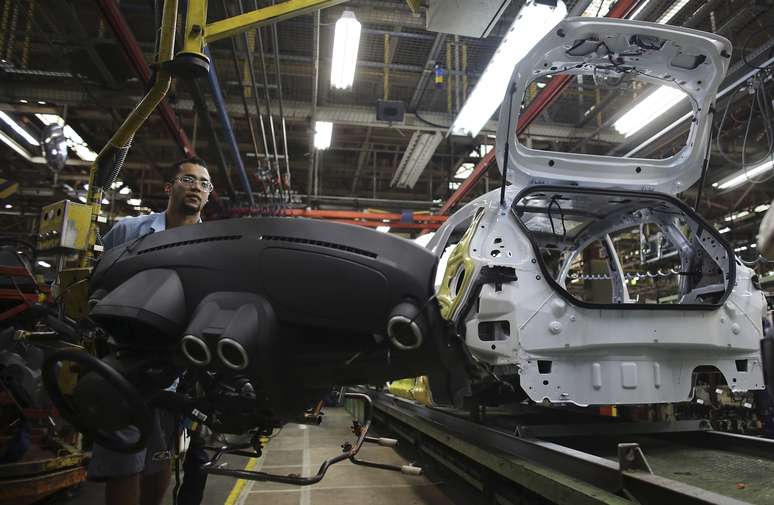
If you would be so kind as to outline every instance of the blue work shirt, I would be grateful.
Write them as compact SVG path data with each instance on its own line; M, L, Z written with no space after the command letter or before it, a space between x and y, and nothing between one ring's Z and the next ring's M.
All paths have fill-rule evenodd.
M133 217L129 217L117 222L103 238L103 245L106 251L113 248L144 235L166 230L166 212Z

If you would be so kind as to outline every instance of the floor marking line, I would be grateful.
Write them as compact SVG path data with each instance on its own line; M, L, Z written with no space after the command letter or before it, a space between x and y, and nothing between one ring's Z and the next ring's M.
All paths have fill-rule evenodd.
M245 484L245 479L238 479L234 485L227 498L224 505L235 505L235 503L239 497ZM244 470L249 471L253 470L257 463L257 458L250 458L244 468Z
M310 443L310 437L309 430L305 429L303 432L303 450L302 454L303 466L302 473L307 476L311 466ZM311 505L311 492L308 486L301 487L299 502L300 505Z

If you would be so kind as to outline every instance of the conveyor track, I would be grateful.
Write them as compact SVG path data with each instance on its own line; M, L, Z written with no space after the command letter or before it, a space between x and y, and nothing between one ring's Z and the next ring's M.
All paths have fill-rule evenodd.
M693 505L774 504L774 440L717 432L701 428L701 423L675 424L671 430L664 427L654 430L643 422L643 435L633 428L621 429L621 423L612 424L610 434L600 434L598 426L591 430L592 436L578 433L583 431L568 428L566 437L556 425L543 430L545 436L517 436L516 429L530 433L524 426L505 427L506 423L500 417L496 427L478 423L447 410L432 408L382 392L368 391L374 402L376 420L392 429L427 453L503 503L514 502L506 496L514 489L523 489L552 503L592 504ZM540 426L535 426L532 432L541 433Z

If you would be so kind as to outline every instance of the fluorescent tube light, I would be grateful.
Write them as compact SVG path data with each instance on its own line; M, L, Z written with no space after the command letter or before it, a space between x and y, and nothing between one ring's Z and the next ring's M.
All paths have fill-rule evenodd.
M97 157L97 153L90 149L88 145L84 140L71 126L66 124L63 118L55 114L44 114L40 113L35 115L40 121L47 125L54 123L63 127L63 132L67 140L67 146L71 149L82 159L86 161L94 161Z
M20 125L16 121L3 111L0 111L0 119L4 122L9 126L27 142L32 145L38 146L39 144L38 140L31 135Z
M632 14L627 17L630 19L636 19L642 11L648 4L650 0L643 0L638 6L632 13Z
M132 190L131 189L129 186L125 186L119 190L119 194L123 195L127 195L130 194Z
M729 215L724 217L724 221L728 222L731 221L735 221L743 218L749 215L750 213L751 212L745 210L737 213L733 213Z
M567 12L565 4L559 0L556 7L551 7L530 1L524 5L500 44L451 127L451 134L476 136L497 109L502 101L515 66L554 26L566 16Z
M770 204L763 204L759 205L754 208L754 212L758 213L767 211L770 207Z
M319 150L325 150L329 148L331 144L332 131L334 123L325 121L317 121L315 124L314 147Z
M592 1L581 15L581 17L603 17L607 15L611 7L615 2L617 0L592 0Z
M678 0L670 7L658 18L656 22L661 24L665 24L669 22L675 15L679 13L682 9L690 0Z
M469 177L472 173L475 167L474 163L463 163L456 172L453 179L465 179Z
M628 137L635 133L685 98L685 93L678 89L666 86L661 86L643 99L630 109L613 124L613 127L620 133Z
M750 181L753 178L771 170L774 165L774 161L770 159L754 167L744 170L742 170L720 181L713 183L712 186L720 190L730 189Z
M376 231L384 233L386 233L390 231L390 226L377 226L376 229Z
M38 260L36 264L44 268L51 268L51 264L47 262L42 260Z
M412 136L395 173L391 181L390 185L400 188L413 188L422 173L432 157L437 147L443 139L443 135L439 132L431 133L415 131Z
M356 65L361 31L361 25L351 10L347 9L335 24L335 28L330 83L333 88L346 89L352 87L353 83Z
M730 229L729 227L725 227L717 231L719 232L717 233L724 234L730 231Z
M126 200L127 204L131 206L139 206L142 204L142 200L138 198L131 198Z

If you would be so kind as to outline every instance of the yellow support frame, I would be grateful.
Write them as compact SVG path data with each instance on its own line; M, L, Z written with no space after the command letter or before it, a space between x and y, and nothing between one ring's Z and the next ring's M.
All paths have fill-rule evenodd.
M96 247L97 229L104 189L98 185L97 177L101 170L112 169L111 162L119 151L128 149L135 134L167 94L173 77L170 69L174 58L174 44L177 22L178 0L165 0L163 5L158 56L156 63L156 78L151 88L99 153L90 170L87 203L92 208L87 250L80 254L80 267L90 268ZM207 24L208 0L189 0L186 15L186 25L183 37L183 49L179 55L190 55L209 61L203 52L207 43L233 36L248 30L343 3L348 0L290 0Z

